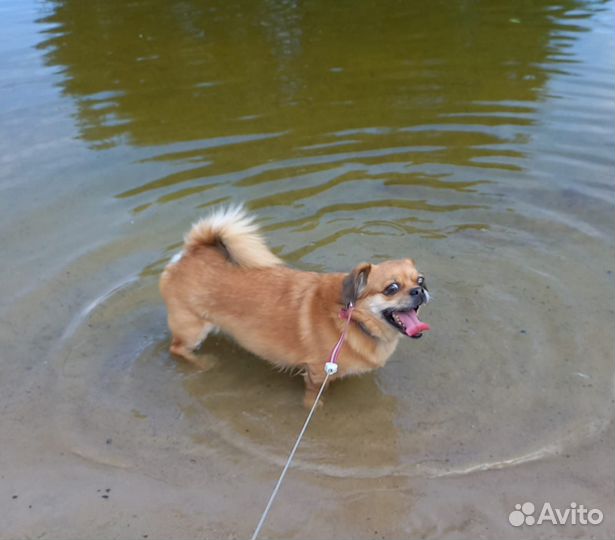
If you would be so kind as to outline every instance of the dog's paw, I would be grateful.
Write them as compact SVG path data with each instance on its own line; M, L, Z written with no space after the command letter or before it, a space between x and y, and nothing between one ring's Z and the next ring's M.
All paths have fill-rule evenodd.
M212 369L218 365L219 359L215 355L207 354L200 354L194 356L194 360L192 361L196 368L201 372L206 372Z
M204 372L208 371L218 364L218 360L216 356L209 354L195 354L193 351L182 346L172 345L170 351L173 356L177 359L187 361L188 363L199 371Z
M311 393L305 395L303 401L303 405L305 409L311 409L317 396L316 394L311 394ZM318 409L322 408L324 404L322 397L321 397L319 401L318 400L317 409Z

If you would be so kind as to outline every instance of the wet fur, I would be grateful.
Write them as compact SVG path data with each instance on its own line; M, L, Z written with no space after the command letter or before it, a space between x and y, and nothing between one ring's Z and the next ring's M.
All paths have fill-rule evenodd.
M197 364L201 361L194 351L213 329L219 328L248 350L284 370L303 369L306 388L304 403L310 405L324 379L324 365L342 330L343 321L339 317L340 310L349 300L356 304L347 339L339 359L339 372L334 378L367 372L383 366L395 349L401 334L378 314L379 305L400 306L407 300L401 296L389 298L382 295L382 290L393 279L409 287L416 286L417 271L412 260L389 261L376 265L362 263L349 273L320 273L299 271L283 265L282 261L269 250L252 219L239 207L219 211L197 222L186 236L183 253L166 267L160 279L160 289L168 310L168 322L172 335L171 352Z

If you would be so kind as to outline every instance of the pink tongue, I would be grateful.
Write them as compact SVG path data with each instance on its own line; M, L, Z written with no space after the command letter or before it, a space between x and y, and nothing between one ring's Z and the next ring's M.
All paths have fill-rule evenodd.
M421 333L430 330L430 326L426 323L420 321L415 310L411 310L408 312L398 312L397 316L404 324L406 328L406 334L409 336L413 336Z

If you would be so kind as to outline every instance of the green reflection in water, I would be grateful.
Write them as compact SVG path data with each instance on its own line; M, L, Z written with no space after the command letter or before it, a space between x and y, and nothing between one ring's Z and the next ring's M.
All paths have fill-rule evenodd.
M294 215L274 214L269 229L314 228L324 219L325 230L308 244L322 246L345 234L360 232L374 216L356 217L343 232L331 224L344 213L380 208L388 212L391 223L402 223L410 214L430 223L423 228L406 228L406 233L440 238L466 230L485 230L487 218L480 211L494 207L490 196L500 182L510 182L526 170L527 148L550 77L574 61L570 47L591 11L572 11L585 4L573 1L434 3L361 2L183 1L56 0L41 23L46 38L39 44L49 65L62 67L59 87L76 102L79 134L94 150L128 145L143 151L138 164L161 167L146 178L136 178L114 195L134 202L132 212L142 214L161 204L186 204L190 220L213 201L247 200L252 208L267 213L278 207L294 208Z
M117 0L81 2L66 0L53 2L53 13L40 22L50 24L48 39L39 46L46 51L48 64L64 66L63 90L78 100L82 137L97 144L114 144L114 137L127 136L132 144L156 145L232 135L256 125L318 133L371 126L403 126L433 123L437 119L466 124L469 117L483 125L531 123L534 103L549 76L543 63L566 58L564 44L552 44L552 35L563 28L557 16L576 6L578 2L484 2L464 3L434 2L428 6L411 2L255 2L137 1L128 3Z

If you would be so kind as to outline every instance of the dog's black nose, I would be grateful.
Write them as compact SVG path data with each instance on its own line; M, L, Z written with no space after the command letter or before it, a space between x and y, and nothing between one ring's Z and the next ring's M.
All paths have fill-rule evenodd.
M428 302L427 301L423 287L417 287L410 290L410 294L412 301L412 307L416 309L424 303Z

